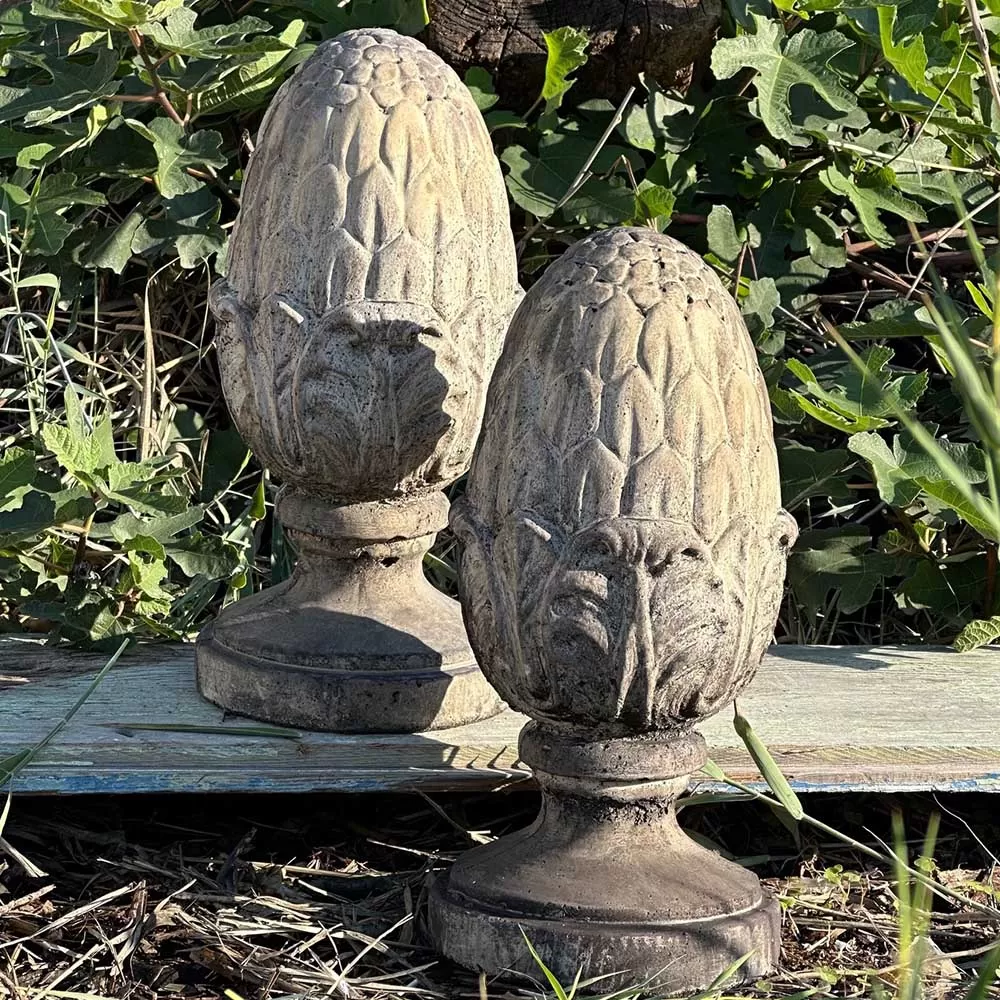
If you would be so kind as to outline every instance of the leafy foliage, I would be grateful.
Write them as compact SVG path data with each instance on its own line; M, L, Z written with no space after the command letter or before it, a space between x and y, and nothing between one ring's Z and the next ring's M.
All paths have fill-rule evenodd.
M1000 603L997 567L1000 395L995 216L998 118L982 60L1000 63L1000 17L984 16L987 50L980 49L961 1L731 0L708 72L684 94L664 91L647 78L619 106L578 93L573 76L587 59L587 38L571 28L550 33L545 84L527 113L502 108L488 72L470 69L464 78L487 121L504 167L525 282L590 228L629 222L669 232L703 253L738 299L757 347L774 408L785 501L805 530L791 562L779 636L796 641L878 642L908 640L991 641ZM234 13L214 0L35 0L0 12L0 230L5 246L0 405L0 595L10 628L39 628L95 642L118 633L188 635L223 601L286 573L292 556L268 512L270 488L227 421L211 359L204 291L222 264L253 136L275 88L322 40L350 27L381 24L416 33L427 19L422 0L250 1ZM455 585L446 536L427 567L443 587Z
M222 4L177 0L35 0L0 12L4 80L0 88L0 230L5 246L0 363L0 627L38 631L115 649L122 636L190 637L221 604L289 571L288 547L269 525L267 482L228 423L207 349L205 290L222 265L252 135L275 88L324 38L358 25L382 25L415 32L427 21L421 0L251 4L236 17Z
M779 634L798 641L951 640L962 625L1000 611L993 507L997 494L995 426L1000 390L986 384L989 367L999 365L1000 343L990 337L997 272L983 257L996 249L995 231L987 228L997 178L996 115L965 5L954 0L941 4L790 0L777 6L729 1L729 22L711 57L713 76L683 95L663 93L651 80L643 80L645 95L622 109L622 121L605 135L615 109L605 102L585 101L570 114L548 108L526 121L502 152L513 202L525 212L524 267L533 272L591 225L649 224L701 249L735 293L759 350L774 408L786 503L802 522L803 535L793 554ZM552 170L553 150L571 138L581 142L576 158ZM1000 21L985 19L992 60L1000 56ZM846 357L836 338L859 344L861 354ZM573 186L578 171L590 160L583 185Z

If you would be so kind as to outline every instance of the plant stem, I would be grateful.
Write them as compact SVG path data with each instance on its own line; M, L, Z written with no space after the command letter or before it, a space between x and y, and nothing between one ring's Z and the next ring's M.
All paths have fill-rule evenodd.
M995 112L1000 116L1000 87L998 87L997 77L990 60L990 44L981 20L976 0L966 0L966 6L970 16L972 31L978 45L983 62L987 81L993 101Z
M632 86L628 90L615 112L607 127L567 190L554 207L550 217L560 210L579 190L591 175L591 168L596 158L621 120L636 88ZM523 250L531 236L544 224L544 220L537 220L522 237L517 246L519 256Z
M183 127L185 123L182 117L173 106L157 72L157 66L150 57L146 50L143 35L136 29L129 29L128 33L133 45L143 62L149 74L151 83L154 89L154 96L164 109L170 118Z
M993 919L1000 917L1000 910L977 902L937 882L918 869L906 864L901 864L902 870L939 897L947 899L988 915ZM837 839L865 855L882 863L895 864L897 859L894 855L878 851L804 812L801 821L822 832ZM724 783L740 790L772 808L784 810L782 803L777 799L759 792L749 786L723 774L721 779ZM717 780L717 776L705 771L706 776Z

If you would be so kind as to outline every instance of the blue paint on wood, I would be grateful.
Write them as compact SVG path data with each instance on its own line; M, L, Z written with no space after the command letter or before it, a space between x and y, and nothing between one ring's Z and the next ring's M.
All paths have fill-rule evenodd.
M523 773L465 769L413 774L373 772L369 774L264 775L226 770L198 773L178 771L151 770L96 774L88 771L58 775L38 773L29 768L15 779L14 792L21 794L71 794L234 793L298 793L321 792L352 793L396 792L420 789L446 790L481 789L530 783L530 776ZM839 782L814 782L790 779L790 785L797 793L892 792L919 791L1000 793L1000 773L990 773L979 777L907 783L843 781ZM733 787L711 780L692 781L690 792L732 792ZM754 782L747 785L756 791L768 793L766 783Z

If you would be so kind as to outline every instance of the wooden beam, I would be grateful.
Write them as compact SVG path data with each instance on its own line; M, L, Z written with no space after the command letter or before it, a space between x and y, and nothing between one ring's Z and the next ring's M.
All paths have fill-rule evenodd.
M526 779L517 754L517 736L526 719L512 712L471 726L428 734L351 736L305 733L297 740L238 735L252 720L228 717L195 691L191 645L144 646L125 657L110 672L66 729L14 782L16 792L47 793L241 791L245 792L443 790L495 787ZM1000 790L1000 723L996 722L1000 679L1000 648L959 654L942 647L774 647L739 705L798 791ZM35 744L62 718L104 662L102 657L46 647L30 640L0 636L0 759ZM733 778L758 784L760 778L725 714L702 725L714 759ZM225 727L226 734L130 730L135 723ZM699 790L714 787L708 780L696 783Z

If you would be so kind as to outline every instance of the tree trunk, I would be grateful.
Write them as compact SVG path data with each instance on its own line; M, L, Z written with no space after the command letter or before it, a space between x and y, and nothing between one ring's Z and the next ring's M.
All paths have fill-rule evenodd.
M662 86L686 88L692 79L693 65L707 54L721 19L721 0L428 0L427 44L461 73L471 66L483 66L494 75L497 89L507 106L523 108L539 95L544 79L546 48L542 35L565 25L585 30L591 39L588 62L577 74L579 95L618 99L643 71Z

